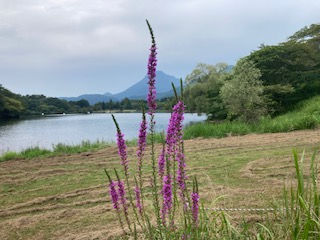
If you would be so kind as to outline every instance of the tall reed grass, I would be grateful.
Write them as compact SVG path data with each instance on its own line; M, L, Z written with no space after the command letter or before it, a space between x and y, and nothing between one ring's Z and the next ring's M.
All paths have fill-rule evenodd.
M299 162L297 151L293 152L297 183L296 186L292 186L284 189L284 212L281 216L281 222L282 232L286 234L282 237L293 239L320 239L320 214L319 210L320 206L320 195L318 187L318 164L316 161L317 151L312 155L309 169L307 172L304 165L305 163L304 154L303 152Z

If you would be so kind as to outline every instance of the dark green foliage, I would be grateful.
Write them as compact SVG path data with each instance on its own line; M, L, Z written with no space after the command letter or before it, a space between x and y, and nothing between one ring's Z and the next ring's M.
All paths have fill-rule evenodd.
M260 79L261 75L260 70L256 68L252 61L251 61L246 58L242 58L244 59L240 59L234 68L229 80L224 82L224 83L220 90L220 96L224 105L228 112L228 117L232 119L235 118L241 120L245 122L257 122L259 119L267 114L266 98L263 94L264 88Z
M0 85L0 118L18 117L24 110L25 108L21 100L21 96L13 93L6 89Z
M88 101L84 99L81 100L77 101L73 104L80 106L79 107L81 108L90 107L90 105Z
M291 36L287 42L274 46L263 46L258 50L249 55L249 59L253 61L262 73L261 79L266 87L266 93L272 100L274 111L277 114L285 112L292 109L295 104L301 101L320 94L320 50L319 46L320 42L320 24L313 24L302 29Z
M202 113L206 113L210 119L225 119L228 113L222 103L222 100L220 94L220 89L229 74L228 69L228 65L223 63L212 65L200 63L192 72L191 74L186 77L186 81L187 85L184 92L184 97L186 105L188 110L192 112Z

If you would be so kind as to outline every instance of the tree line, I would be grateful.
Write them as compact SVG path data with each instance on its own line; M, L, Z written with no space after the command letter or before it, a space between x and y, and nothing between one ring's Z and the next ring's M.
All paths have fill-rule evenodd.
M18 117L22 115L33 115L50 114L73 113L103 112L129 110L140 111L142 107L147 105L146 101L138 100L131 100L127 97L120 101L99 102L91 106L88 101L84 99L77 101L69 101L51 97L47 97L43 95L28 95L24 96L14 93L0 85L0 118L4 119L9 118ZM170 110L172 98L165 98L158 101L158 110Z
M293 110L297 103L320 94L320 24L313 24L298 31L288 38L286 42L273 46L261 45L258 50L243 58L238 61L231 71L226 63L221 63L213 65L201 63L187 76L185 81L186 85L185 89L186 103L190 111L201 113L206 113L211 120L237 119L248 122L254 122L265 116L276 116L287 112Z

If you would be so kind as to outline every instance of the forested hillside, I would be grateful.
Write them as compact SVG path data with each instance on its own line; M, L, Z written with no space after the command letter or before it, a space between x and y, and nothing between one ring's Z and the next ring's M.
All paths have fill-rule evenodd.
M77 113L100 112L131 110L141 110L142 105L146 105L146 101L136 100L132 100L125 98L121 101L117 102L111 100L107 102L99 102L91 106L88 101L83 99L76 101L68 101L57 98L49 97L42 95L29 95L23 96L13 93L7 89L0 85L0 119L13 118L25 115L57 114L66 113ZM157 101L158 109L161 110L170 110L172 98L164 98Z
M29 115L47 113L53 114L56 113L83 112L89 110L90 104L85 100L74 102L69 102L55 98L48 97L48 98L43 95L28 95L24 96L17 94L13 93L7 89L0 85L0 118L7 118L18 117L22 115Z
M227 64L221 63L214 65L201 63L186 77L186 91L185 93L187 105L191 111L202 113L207 113L212 120L235 119L239 119L248 122L253 122L258 120L264 116L275 116L293 110L297 103L320 94L320 24L313 24L298 31L288 38L286 42L273 46L261 45L259 49L253 52L249 55L239 60L234 68L229 72L227 68Z

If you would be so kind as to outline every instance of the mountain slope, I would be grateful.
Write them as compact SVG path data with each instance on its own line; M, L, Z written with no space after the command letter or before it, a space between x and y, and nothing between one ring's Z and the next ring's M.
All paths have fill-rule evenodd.
M144 78L137 83L120 93L112 95L116 98L120 100L121 100L126 97L130 99L146 99L146 97L148 93L148 85L147 87L148 78L146 75ZM172 84L172 82L176 85L174 86L179 86L180 82L179 79L173 76L167 74L161 71L157 71L156 74L156 85L157 93L165 93L171 90L172 88L171 82Z
M145 76L144 78L124 91L117 94L112 95L111 93L99 94L86 94L76 97L59 97L62 99L69 101L78 101L84 99L88 101L92 105L99 102L107 102L111 100L114 101L120 101L126 97L130 99L140 100L145 100L148 93L148 86L147 84L148 80L148 76ZM172 84L173 82L176 87L180 87L180 80L173 76L167 74L161 71L156 71L156 80L157 98L160 99L166 97L173 96Z

